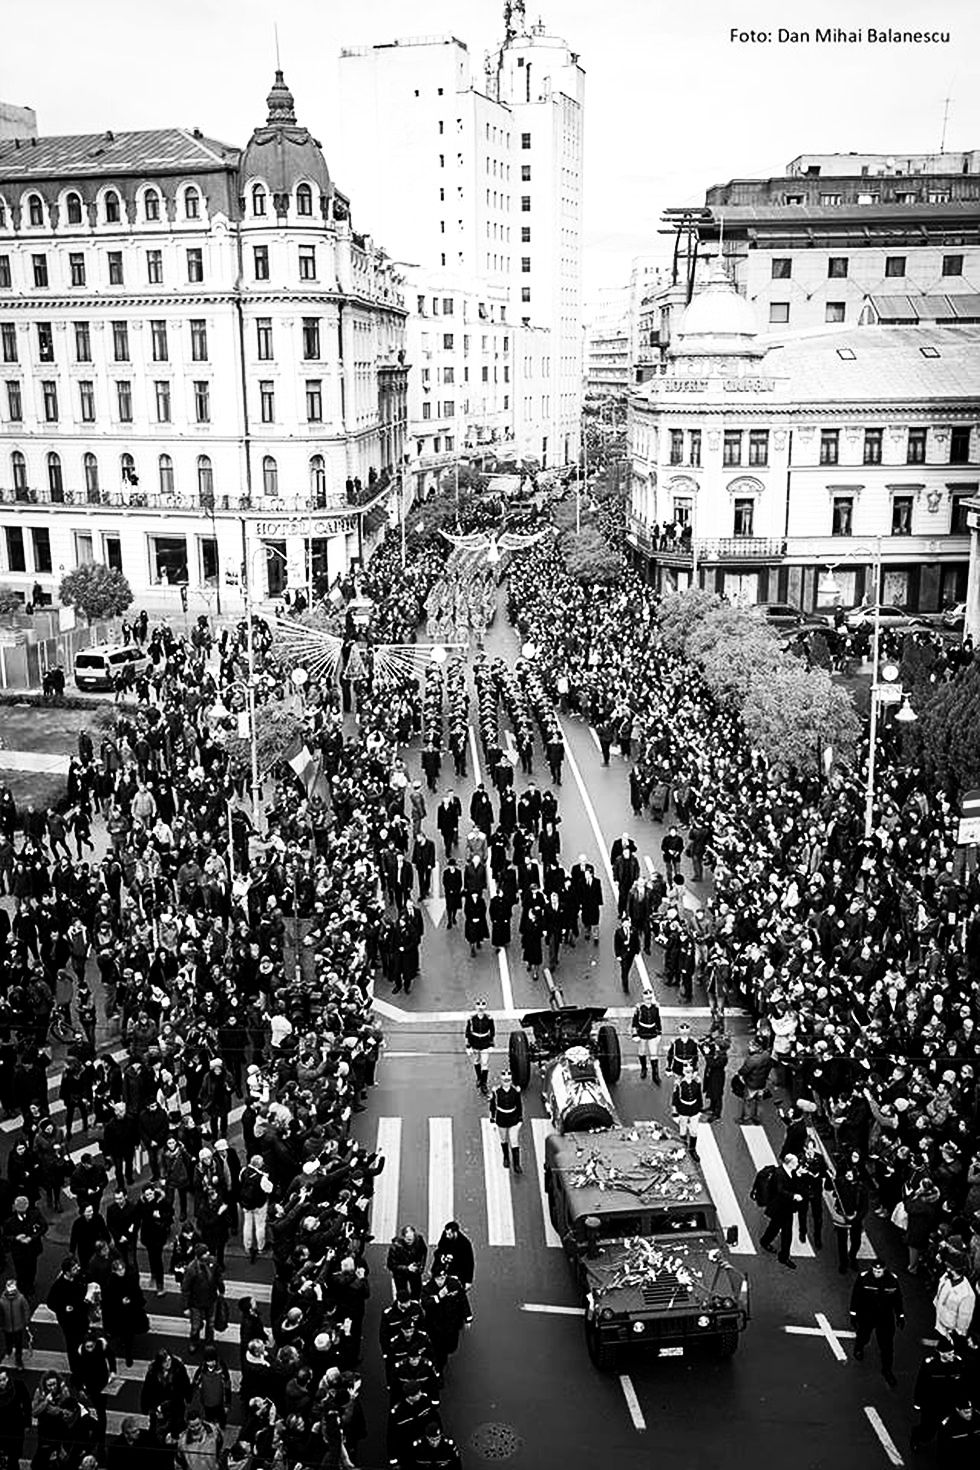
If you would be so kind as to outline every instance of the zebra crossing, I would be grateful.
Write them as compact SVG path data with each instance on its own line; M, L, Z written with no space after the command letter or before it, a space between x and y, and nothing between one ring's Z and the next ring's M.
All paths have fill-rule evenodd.
M378 1118L375 1146L387 1162L375 1185L370 1228L376 1244L385 1248L401 1226L409 1222L428 1232L426 1239L434 1245L448 1220L458 1218L477 1246L512 1248L537 1243L548 1249L560 1249L561 1241L550 1220L544 1186L545 1141L552 1125L543 1117L527 1118L522 1133L523 1179L504 1168L497 1130L488 1118L480 1119L478 1131L453 1116L432 1116L422 1119ZM738 1236L729 1248L732 1256L756 1256L767 1221L754 1203L747 1213L747 1184L758 1170L778 1159L763 1125L738 1124L734 1135L717 1133L707 1125L698 1130L698 1156L724 1231L734 1226ZM813 1260L815 1251L809 1241L799 1241L795 1228L791 1252L795 1258ZM863 1259L875 1254L866 1237L859 1253Z

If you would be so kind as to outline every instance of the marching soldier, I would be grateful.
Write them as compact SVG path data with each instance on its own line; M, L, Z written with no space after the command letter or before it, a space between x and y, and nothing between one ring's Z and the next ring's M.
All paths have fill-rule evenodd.
M514 1174L522 1174L519 1142L520 1128L523 1116L522 1098L518 1089L513 1086L510 1071L503 1071L499 1083L490 1096L490 1118L496 1124L501 1143L504 1168L509 1168L512 1160Z
M855 1322L856 1334L853 1357L860 1362L864 1356L864 1350L873 1333L877 1336L882 1374L889 1386L894 1387L897 1381L892 1370L895 1331L904 1325L904 1310L901 1290L897 1277L880 1261L876 1260L857 1277L852 1293L850 1313Z
M465 1041L467 1052L474 1067L478 1089L483 1096L488 1096L488 1083L489 1057L495 1041L495 1025L492 1017L488 1014L486 998L481 997L476 1000L476 1010L467 1020L465 1030Z
M662 1035L662 1018L651 986L644 986L641 1003L634 1009L631 1024L631 1034L637 1045L641 1079L647 1076L647 1062L649 1058L652 1083L660 1085L659 1057Z
M671 1109L674 1122L682 1138L686 1140L689 1153L697 1159L696 1141L700 1115L704 1108L704 1099L702 1089L693 1064L686 1064L682 1076L674 1084L671 1100Z
M961 1390L962 1367L951 1341L947 1338L939 1338L936 1351L927 1355L920 1366L915 1385L913 1403L920 1416L919 1423L911 1430L911 1445L914 1451L934 1438L940 1424L952 1413Z
M680 1022L678 1029L678 1036L673 1039L669 1046L667 1056L667 1072L675 1078L683 1077L685 1066L690 1065L697 1071L699 1052L697 1041L690 1035L690 1025L686 1022Z

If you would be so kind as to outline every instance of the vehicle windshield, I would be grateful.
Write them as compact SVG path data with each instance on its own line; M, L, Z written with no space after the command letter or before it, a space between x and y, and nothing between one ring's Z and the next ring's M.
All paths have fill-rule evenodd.
M702 1233L712 1228L704 1211L672 1212L665 1210L651 1210L600 1216L600 1236L604 1239L617 1239L636 1236L647 1238L668 1235Z

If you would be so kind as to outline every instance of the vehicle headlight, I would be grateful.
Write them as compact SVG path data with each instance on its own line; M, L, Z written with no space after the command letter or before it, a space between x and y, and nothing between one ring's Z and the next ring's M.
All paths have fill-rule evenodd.
M700 1328L708 1328L711 1324L711 1318L707 1315L703 1314L697 1318L697 1326Z
M612 1309L608 1307L601 1309L600 1316L602 1320L610 1320L614 1317L614 1313Z
M632 1329L634 1333L639 1335L644 1333L645 1329L645 1323L641 1321L637 1321L633 1325Z

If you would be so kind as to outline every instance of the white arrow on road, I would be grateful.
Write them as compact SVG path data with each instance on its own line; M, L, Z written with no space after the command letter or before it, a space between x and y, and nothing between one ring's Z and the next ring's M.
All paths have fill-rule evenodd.
M441 924L446 912L446 902L439 896L440 866L437 860L432 873L430 892L433 896L422 901L423 905L436 928Z

